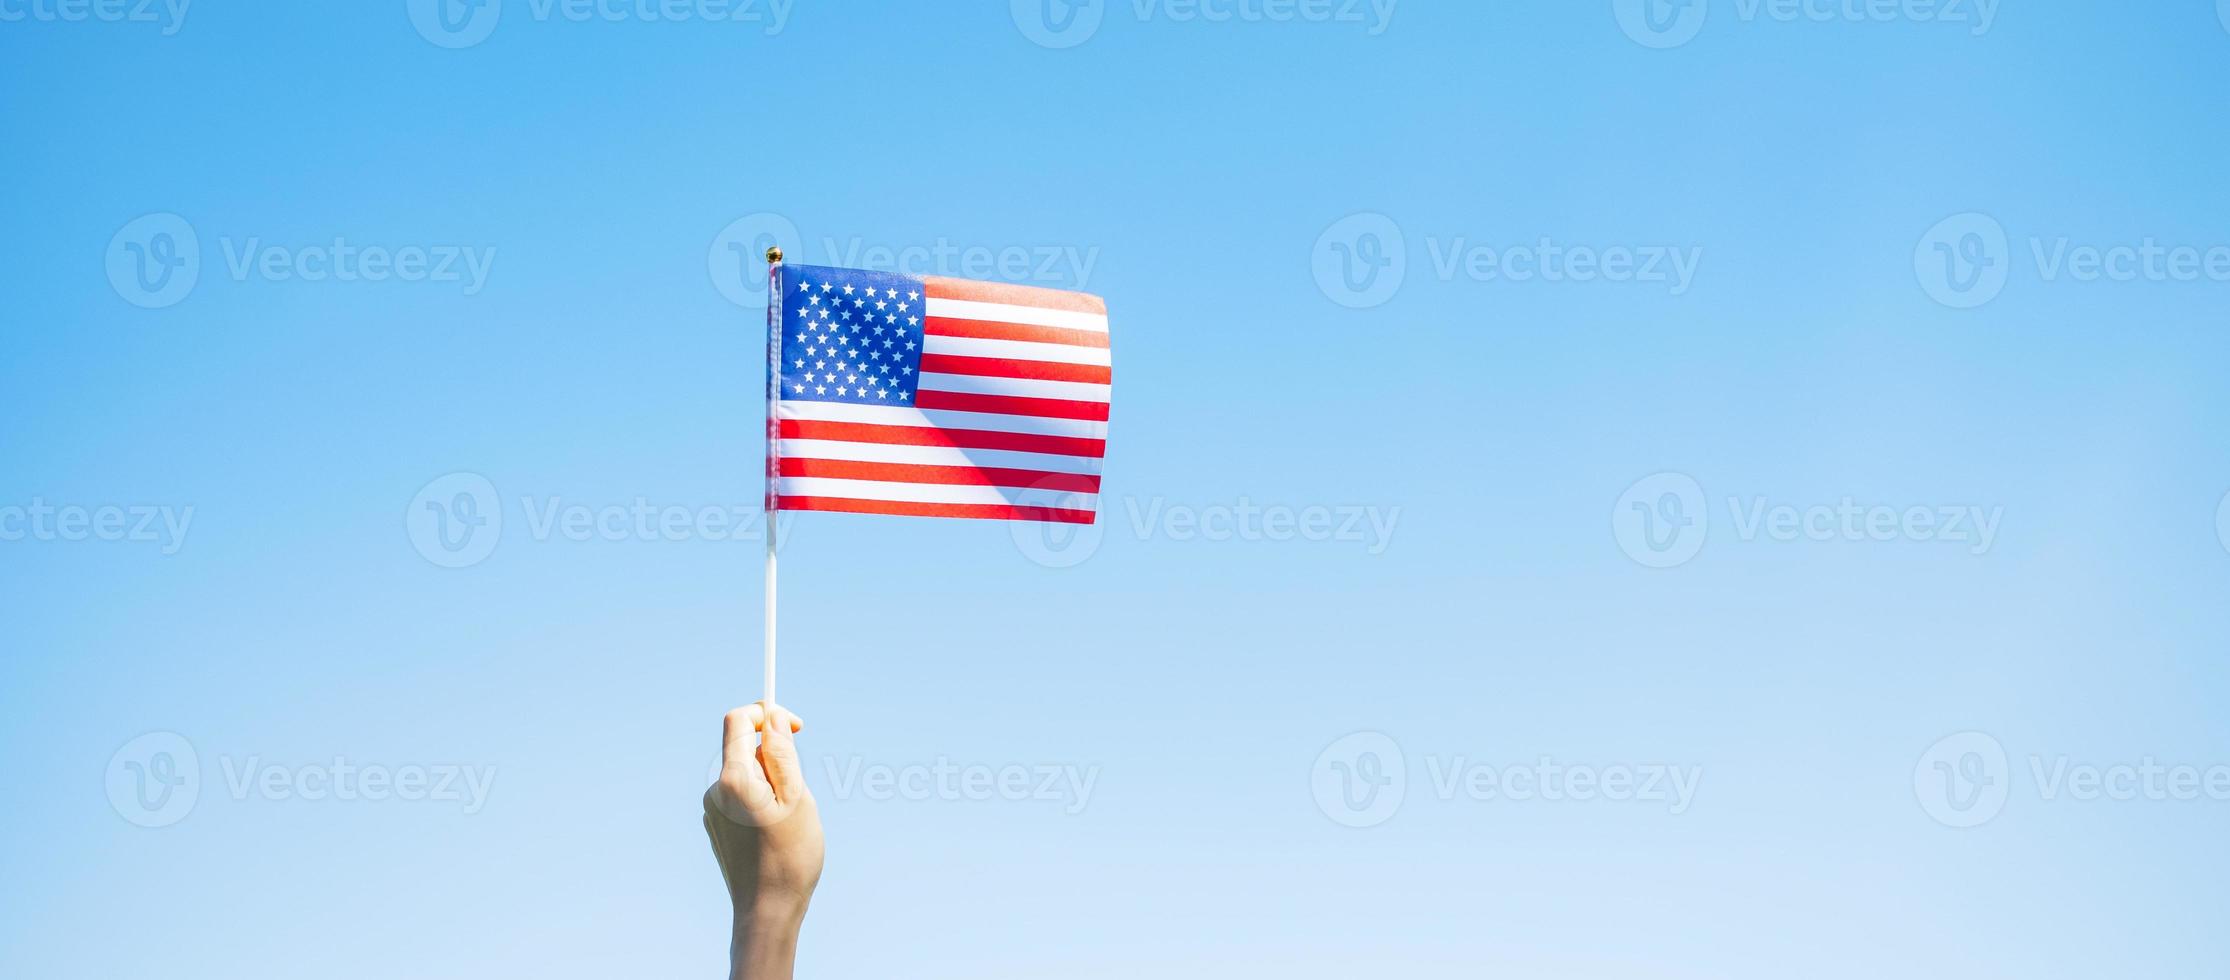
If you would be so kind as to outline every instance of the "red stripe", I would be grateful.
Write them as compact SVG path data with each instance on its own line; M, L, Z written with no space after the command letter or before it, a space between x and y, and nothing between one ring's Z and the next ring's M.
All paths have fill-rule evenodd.
M1103 348L1110 348L1108 333L1046 326L932 316L925 319L925 333L929 335L1058 344Z
M779 508L785 510L807 510L909 516L1042 521L1082 524L1096 523L1096 512L1086 510L1026 506L975 504L925 503L810 496L783 496L779 498Z
M780 475L791 477L816 477L924 484L969 485L1098 493L1101 478L1095 475L989 467L908 464L784 457L780 461Z
M1039 287L931 276L923 278L926 294L932 298L961 300L1022 306L1105 315L1105 303L1101 297L1087 293Z
M1061 418L1107 422L1109 403L1046 398L993 395L939 391L923 389L916 393L915 406L922 409L976 412L1007 415Z
M1069 382L1111 384L1110 366L924 353L919 368L921 372L993 377L1005 377Z
M1004 450L1095 458L1104 457L1105 440L995 431L799 420L780 420L779 437L786 439L810 439L885 444Z

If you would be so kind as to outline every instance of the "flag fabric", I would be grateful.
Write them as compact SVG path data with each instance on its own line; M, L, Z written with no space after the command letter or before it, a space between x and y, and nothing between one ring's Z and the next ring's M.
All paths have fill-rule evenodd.
M1095 522L1110 403L1111 351L1104 300L1079 292L939 277L797 265L776 265L770 281L770 328L780 332L770 347L769 499L779 509L1078 523Z

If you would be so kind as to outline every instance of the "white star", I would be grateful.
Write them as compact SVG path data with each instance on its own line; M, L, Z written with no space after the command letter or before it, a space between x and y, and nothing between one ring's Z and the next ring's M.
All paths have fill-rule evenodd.
M805 386L802 384L794 384L793 389L794 393L799 394L803 393Z
M854 293L854 286L847 284L843 286L844 293L848 296Z
M883 300L877 300L876 305L878 310L886 309L888 305L887 301ZM801 314L802 316L802 309Z
M907 319L909 326L915 326L919 324L918 318L910 316Z
M888 394L888 390L877 388L876 392L877 398L887 398Z
M910 398L910 393L903 391L899 391L899 398L902 400L906 400Z
M919 292L909 291L907 295L909 300L918 300L920 297Z
M886 314L885 318L887 323L895 324L896 320L896 316L893 314Z
M816 394L826 394L826 387L816 385L815 390Z
M793 362L793 366L798 368L802 368L805 362L801 359L798 359Z
M834 288L833 283L823 282L819 287L824 294L828 292Z
M844 396L848 394L847 388L841 386L836 389L839 396Z

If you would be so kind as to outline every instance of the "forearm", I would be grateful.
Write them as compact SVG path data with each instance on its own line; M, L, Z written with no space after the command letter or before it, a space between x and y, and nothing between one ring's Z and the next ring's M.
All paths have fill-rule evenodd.
M753 908L739 908L734 919L731 944L731 980L792 980L798 935L805 909L802 902L794 903L755 903Z

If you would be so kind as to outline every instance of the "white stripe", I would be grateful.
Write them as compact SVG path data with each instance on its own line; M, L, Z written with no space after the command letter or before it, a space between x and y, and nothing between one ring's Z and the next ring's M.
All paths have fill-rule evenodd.
M1061 344L932 335L924 335L922 349L926 353L1058 362L1106 366L1111 365L1111 351L1106 348Z
M928 465L1004 468L1096 475L1100 472L1100 458L988 449L887 444L813 439L782 439L779 443L779 455L785 459L812 459Z
M1097 439L1105 439L1106 423L1100 421L925 409L784 399L779 402L777 418L811 421L851 422L884 425L996 431Z
M1089 510L1096 509L1096 495L1070 491L961 485L925 484L808 477L781 477L778 482L778 493L788 496L808 496L929 503L978 504L1050 507Z
M924 372L920 376L919 387L924 390L1006 396L1063 399L1104 403L1109 401L1109 385L1092 383Z
M928 317L935 317L1046 326L1105 333L1109 330L1107 316L1100 314L978 301L931 297L926 300L925 310Z

